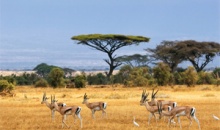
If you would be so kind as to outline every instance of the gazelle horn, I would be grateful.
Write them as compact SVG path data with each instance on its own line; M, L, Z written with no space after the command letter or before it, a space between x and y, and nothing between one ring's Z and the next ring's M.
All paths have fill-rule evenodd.
M84 95L84 98L87 98L86 92Z
M154 92L154 88L152 92L151 98L153 98Z
M155 96L159 90L159 88L154 94L154 99L155 97Z
M46 93L44 91L43 98L44 100L46 96Z

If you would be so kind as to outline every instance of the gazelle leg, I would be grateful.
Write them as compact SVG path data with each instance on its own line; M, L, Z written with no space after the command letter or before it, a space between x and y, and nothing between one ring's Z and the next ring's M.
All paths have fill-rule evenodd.
M80 125L82 129L82 119L80 113L78 113L77 116L79 118L80 122Z
M153 115L151 114L153 113L150 113L148 121L148 126L150 123L150 121Z
M95 110L92 110L92 114L93 120L95 118L94 113L95 115Z
M200 130L201 130L199 121L196 117L195 114L193 117L196 122L197 122L199 129Z
M182 128L180 120L180 117L179 116L177 117L180 128L181 130Z
M55 111L53 110L51 110L52 121L54 121L55 113Z
M105 116L106 116L106 112L103 108L102 113L102 117Z
M72 115L74 119L74 125L76 122L76 115L74 115L76 114Z
M174 117L173 115L169 120L168 126L170 127L171 121Z
M187 116L187 117L190 121L189 128L192 124L192 120L190 116Z
M157 123L157 119L154 113L151 115L153 115L156 121L156 125Z
M65 123L66 117L66 115L63 115L62 122L62 127L63 129L64 123L69 129L69 126Z

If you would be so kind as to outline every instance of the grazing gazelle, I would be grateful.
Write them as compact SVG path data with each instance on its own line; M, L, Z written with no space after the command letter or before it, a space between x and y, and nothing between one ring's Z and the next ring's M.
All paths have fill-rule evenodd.
M59 105L57 104L57 100L55 100L55 96L54 95L52 102L52 107L54 107L56 111L57 110L62 116L62 128L64 127L64 123L68 128L70 128L65 122L67 115L72 115L74 119L74 124L75 122L75 116L77 116L79 118L80 122L80 128L82 128L82 119L80 113L82 109L80 108L82 107L76 106L66 106L66 104Z
M55 109L52 105L52 95L51 98L51 103L48 102L47 99L50 99L46 97L46 93L44 93L43 96L41 103L42 104L46 104L46 105L51 111L51 116L53 121L54 121L55 113L56 110ZM65 103L60 102L56 104L58 104L58 106L63 104Z
M150 106L147 98L149 94L150 93L146 94L146 90L143 90L141 98L140 103L141 106L145 105L146 108L150 113L148 121L148 126L150 123L150 121L153 115L156 121L157 124L157 120L155 114L158 113L158 107L156 106Z
M199 130L201 129L200 126L199 120L197 119L195 115L196 111L197 110L193 107L189 106L178 106L174 108L170 111L166 112L168 111L163 111L161 107L162 107L162 103L158 103L158 111L160 116L159 117L160 120L162 116L167 116L172 117L169 120L168 124L170 127L171 120L175 117L179 118L178 119L178 122L180 126L181 130L182 128L180 121L180 116L186 116L190 121L190 123L189 128L192 124L192 119L190 118L193 118L198 124Z
M102 117L103 116L105 115L106 117L106 111L105 110L107 106L107 103L105 102L95 102L89 103L88 101L89 97L88 99L86 93L85 92L84 98L82 103L86 105L92 112L92 117L95 118L94 115L96 111L100 111L101 109L102 113Z

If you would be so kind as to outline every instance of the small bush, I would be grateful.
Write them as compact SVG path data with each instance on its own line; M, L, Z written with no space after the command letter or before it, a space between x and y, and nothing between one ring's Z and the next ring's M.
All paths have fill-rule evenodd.
M35 87L47 87L48 86L48 82L44 79L42 79L38 80L35 84Z
M4 92L3 91L11 93L9 92L14 89L14 85L11 83L10 83L6 80L0 80L0 92Z
M217 79L216 84L218 86L220 86L220 79Z
M85 75L77 75L74 79L75 87L78 88L84 88L86 85L86 79Z

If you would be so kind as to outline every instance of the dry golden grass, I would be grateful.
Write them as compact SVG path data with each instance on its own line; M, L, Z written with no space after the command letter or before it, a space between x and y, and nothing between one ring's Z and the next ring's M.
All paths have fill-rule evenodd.
M91 87L80 89L67 89L61 88L57 89L47 88L36 88L24 86L25 87L17 87L14 91L17 95L14 97L0 97L0 129L3 130L11 129L26 130L34 130L38 129L42 130L53 129L61 129L61 116L57 111L56 113L54 122L51 121L51 114L49 109L43 104L41 104L42 96L43 92L46 92L48 97L52 94L56 94L56 98L60 101L62 101L69 105L78 105L82 107L81 115L83 119L83 129L98 130L136 130L134 129L143 130L155 130L153 129L162 130L167 129L178 130L180 129L178 124L169 128L164 120L159 120L157 125L153 117L150 125L147 124L149 113L144 106L139 105L140 98L143 88L136 87L134 88L127 88L117 87L111 88L110 86L106 88L95 87ZM212 113L219 117L220 117L220 90L218 87L210 86L197 86L189 89L183 86L174 86L173 88L169 87L161 87L158 93L158 99L173 100L178 102L178 105L188 105L196 107L196 115L200 122L202 130L220 130L220 121L217 121L212 118ZM102 118L102 112L95 112L96 119L92 119L91 112L82 102L85 91L87 94L90 102L97 101L105 101L108 103L107 110L107 118ZM67 124L71 126L71 129L80 129L79 124L79 120L76 120L76 124L73 123L73 119L70 115L67 119ZM188 128L189 122L186 117L181 117L181 119L183 130ZM189 130L197 130L199 125L193 120L193 123ZM141 127L135 127L132 122L134 115L137 121ZM152 88L147 88L147 92L151 92Z

